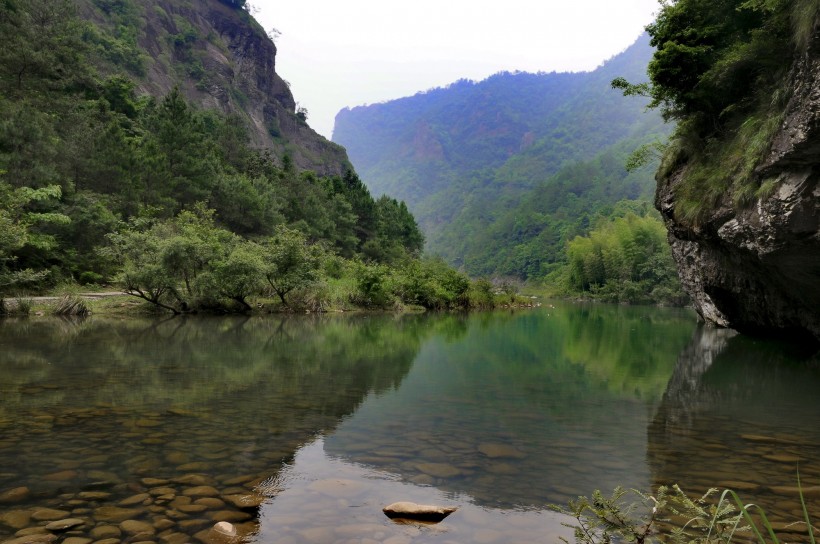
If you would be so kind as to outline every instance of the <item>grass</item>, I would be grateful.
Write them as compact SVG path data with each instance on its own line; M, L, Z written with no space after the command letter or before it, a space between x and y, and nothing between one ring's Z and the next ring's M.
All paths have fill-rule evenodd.
M675 484L671 487L661 486L653 497L634 490L630 491L640 499L629 503L623 500L629 492L618 487L609 498L596 489L591 498L582 497L570 502L568 507L550 505L551 509L575 519L575 523L564 523L566 527L573 529L575 543L581 544L601 544L620 541L642 543L655 542L669 542L695 544L727 543L739 541L763 544L782 544L763 508L753 504L745 504L734 490L725 489L714 502L718 489L711 489L700 498L692 499ZM798 470L797 481L803 519L794 523L805 523L809 544L816 544L815 533L803 493Z
M52 311L53 314L59 316L71 316L84 317L90 315L91 311L86 301L82 298L76 295L66 294L56 304Z
M710 140L700 149L695 148L684 127L680 128L663 161L660 174L668 176L677 165L686 159L684 179L674 190L677 204L675 211L676 219L690 226L698 226L721 204L730 204L737 209L745 208L762 196L771 195L776 186L776 179L765 179L765 189L754 171L767 154L772 140L782 121L784 114L782 110L775 112L765 109L749 116L733 130L727 130L728 138Z

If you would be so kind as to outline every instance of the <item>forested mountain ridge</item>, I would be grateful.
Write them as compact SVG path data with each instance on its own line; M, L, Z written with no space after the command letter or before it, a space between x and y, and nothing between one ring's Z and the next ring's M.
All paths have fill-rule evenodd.
M332 140L344 145L363 180L377 194L385 193L405 198L412 207L448 183L452 178L488 168L497 169L512 161L504 178L531 183L557 171L566 161L587 158L635 129L635 125L645 120L640 116L646 103L625 100L610 88L610 81L621 74L636 79L645 78L646 67L652 52L645 34L629 48L591 72L569 73L500 73L480 82L460 80L445 88L439 88L383 103L344 109L337 114Z
M238 34L262 39L255 22L235 1L224 5L215 0L189 0L172 4L133 0L5 0L0 3L0 316L10 311L4 301L16 296L15 311L27 311L26 295L77 284L112 285L168 311L249 311L263 304L288 310L360 307L399 308L404 304L445 308L495 304L488 284L474 288L467 277L435 259L421 259L423 237L405 204L387 196L375 199L352 169L337 175L321 175L296 163L300 156L310 158L311 151L291 140L281 149L260 148L247 121L254 107L230 112L205 106L186 96L186 78L196 76L206 90L213 84L193 48L201 38L196 26L172 9L210 8L247 25L235 27ZM153 61L138 40L154 15L173 22L175 31L156 39L174 50L163 49ZM140 92L148 85L174 85L160 96ZM334 171L347 165L317 154L317 160ZM304 111L285 112L305 125L302 134L313 134L304 123ZM148 77L160 62L167 78ZM205 41L219 49L220 37L209 34Z
M297 105L288 85L276 71L276 47L265 31L247 11L231 0L75 0L80 16L95 24L85 30L85 37L93 46L93 57L103 73L115 73L124 69L137 84L136 93L162 97L176 86L191 104L204 109L214 109L240 118L248 130L251 146L270 149L280 159L287 153L298 169L313 171L321 175L342 175L350 166L344 149L330 142L309 127L303 112L297 111Z
M643 144L665 139L672 127L664 124L658 112L645 112L648 100L627 98L611 88L612 79L626 74L638 81L646 78L646 67L653 52L644 34L633 45L592 72L536 74L503 72L478 83L466 81L394 101L340 111L337 117L334 140L344 145L363 180L375 194L385 193L405 200L427 236L427 249L475 276L511 276L538 281L567 263L566 246L574 236L587 234L600 220L632 210L645 213L647 206L637 203L616 207L619 200L651 201L654 185L651 167L630 172L624 167L632 151Z

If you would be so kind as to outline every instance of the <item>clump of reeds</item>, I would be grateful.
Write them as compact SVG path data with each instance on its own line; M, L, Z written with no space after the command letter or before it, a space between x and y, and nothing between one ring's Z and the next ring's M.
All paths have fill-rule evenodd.
M75 295L66 294L58 301L53 311L54 315L61 316L76 316L83 317L90 314L90 308L85 300Z

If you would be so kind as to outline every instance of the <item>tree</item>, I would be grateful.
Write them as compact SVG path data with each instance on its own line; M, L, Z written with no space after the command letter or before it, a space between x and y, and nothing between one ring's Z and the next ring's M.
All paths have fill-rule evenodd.
M9 97L37 96L48 99L44 93L63 90L89 81L88 67L82 62L85 45L81 38L82 26L75 14L76 10L71 0L4 0L0 6L0 94Z
M247 301L248 297L258 292L262 286L264 266L259 245L249 241L240 241L226 257L213 263L210 270L200 276L197 280L197 289L204 297L211 297L216 294L237 302L246 310L253 309Z
M264 261L264 276L270 286L280 299L283 305L289 306L287 296L295 290L305 288L318 281L322 251L319 246L308 244L305 235L298 231L281 225L276 228L274 236L261 241L262 257Z

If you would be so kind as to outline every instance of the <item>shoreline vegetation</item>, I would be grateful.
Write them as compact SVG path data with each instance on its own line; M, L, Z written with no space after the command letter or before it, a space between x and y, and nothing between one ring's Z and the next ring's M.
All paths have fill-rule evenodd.
M654 494L650 495L634 489L628 490L618 487L607 497L599 490L594 491L591 498L580 496L565 507L561 505L549 505L552 510L576 520L562 525L573 530L573 539L576 544L599 544L622 541L642 544L652 542L667 542L697 544L744 542L780 544L782 540L776 533L787 533L789 539L798 537L811 544L815 544L818 529L814 526L806 504L806 499L798 472L795 492L799 497L802 518L791 522L770 522L763 508L751 503L744 503L735 490L711 488L700 497L691 497L676 484L669 486L659 486ZM568 540L562 537L560 541L569 544Z

